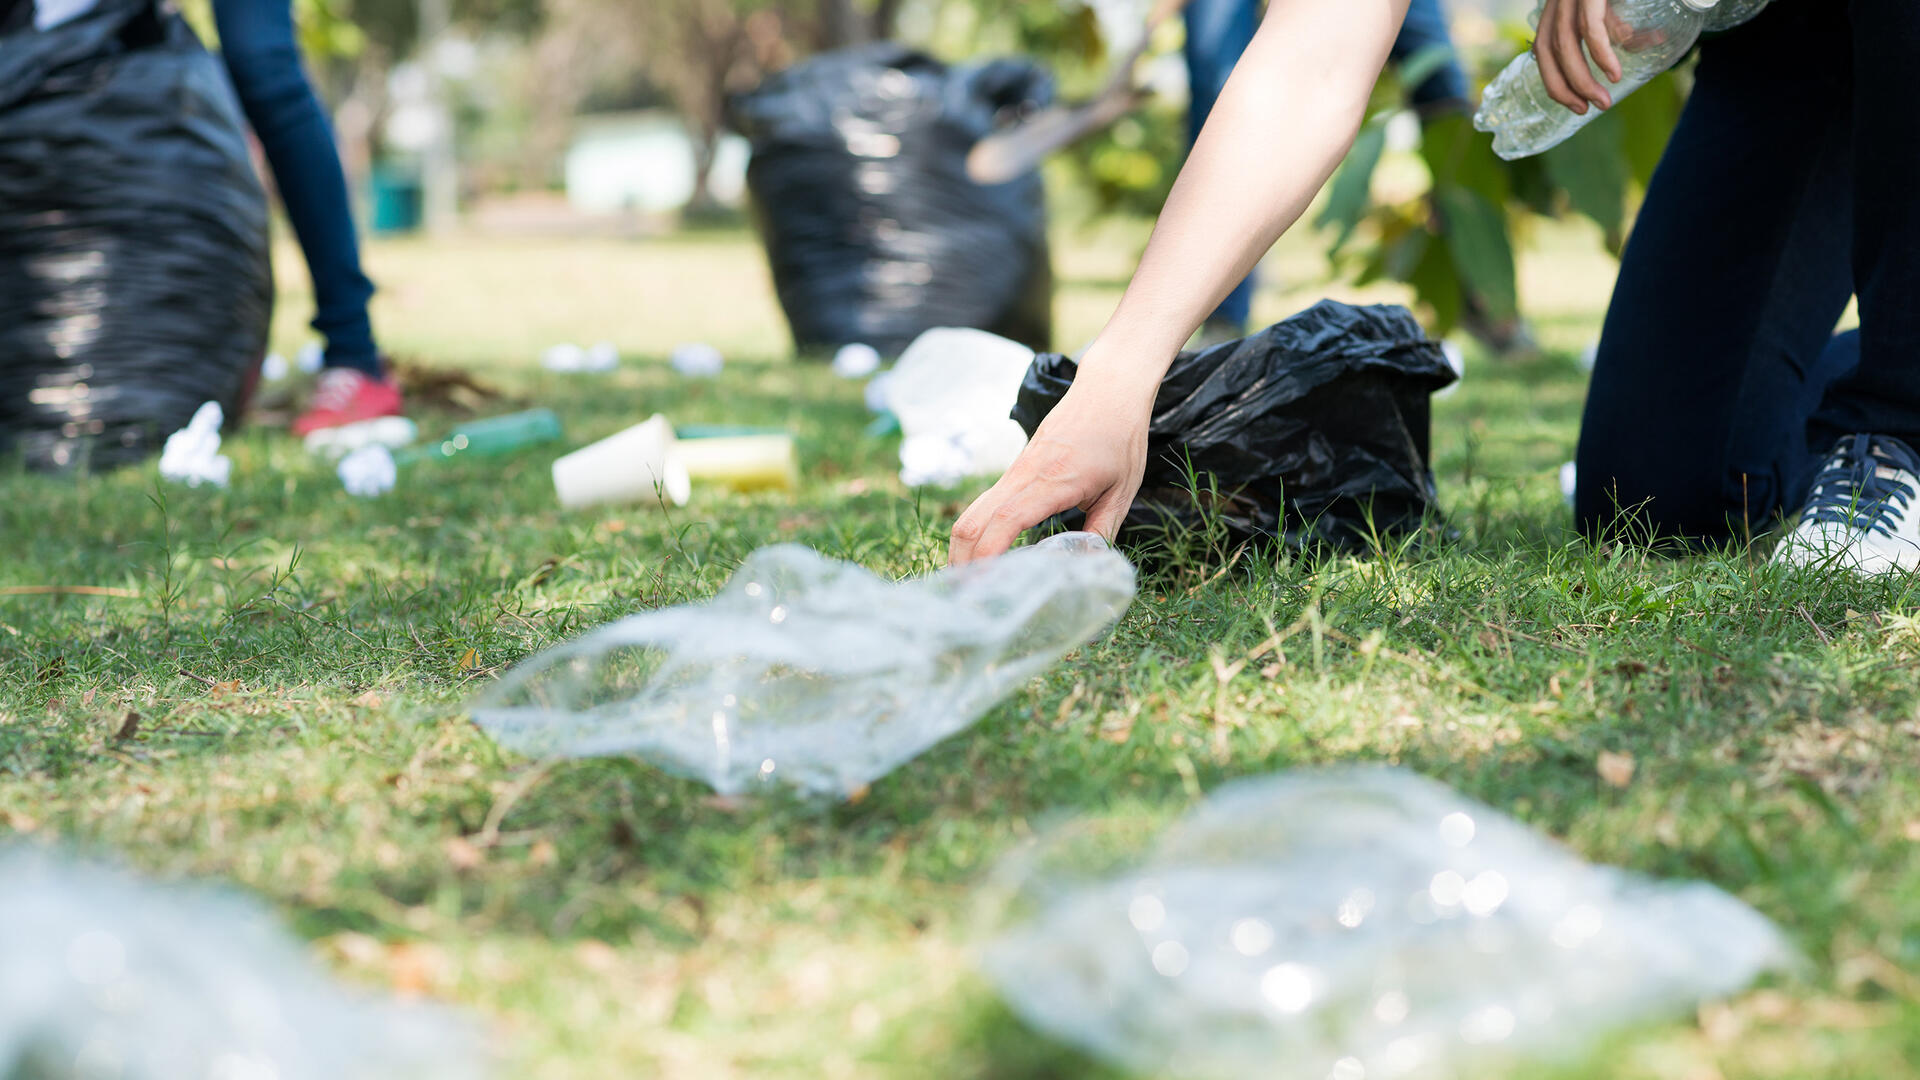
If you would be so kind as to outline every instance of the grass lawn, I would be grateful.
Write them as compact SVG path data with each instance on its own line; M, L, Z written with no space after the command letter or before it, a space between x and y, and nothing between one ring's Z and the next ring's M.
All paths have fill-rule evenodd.
M1225 568L1188 562L1150 576L1124 624L850 805L727 805L635 761L603 760L542 768L499 751L463 717L467 699L518 659L612 617L710 595L754 547L794 540L898 576L934 569L963 494L915 495L897 485L894 442L864 440L860 386L790 363L757 250L745 235L721 233L646 242L470 240L376 246L381 322L395 351L472 368L519 400L555 407L576 446L663 410L676 421L786 425L799 436L806 477L797 496L700 496L682 512L557 510L546 470L557 448L497 462L421 466L388 498L356 501L283 435L255 430L230 442L236 477L230 491L158 489L151 467L83 480L0 474L0 586L99 585L113 595L0 595L0 833L108 851L149 872L231 880L267 898L345 979L455 1002L483 1019L508 1076L1081 1078L1108 1074L1019 1025L970 967L970 888L995 858L1058 813L1165 819L1228 778L1317 762L1393 760L1438 778L1608 863L1718 883L1780 922L1810 957L1811 971L1680 1022L1624 1035L1557 1077L1920 1078L1920 600L1911 583L1822 582L1770 573L1762 551L1676 561L1576 542L1554 478L1574 442L1582 379L1572 355L1596 328L1607 268L1578 237L1550 236L1524 275L1551 355L1524 368L1478 363L1435 422L1441 496L1462 538L1444 550L1367 562L1244 558ZM1063 239L1060 345L1078 346L1111 306L1140 234L1125 228ZM1260 314L1278 318L1319 296L1313 247L1291 242L1274 257ZM614 339L630 359L613 376L549 376L534 361L548 343ZM686 382L663 363L673 344L698 338L725 348L731 365L717 382ZM308 303L289 291L276 340L293 346ZM1630 755L1637 767L1624 785L1598 776L1600 755ZM1306 628L1252 664L1236 662L1294 623Z

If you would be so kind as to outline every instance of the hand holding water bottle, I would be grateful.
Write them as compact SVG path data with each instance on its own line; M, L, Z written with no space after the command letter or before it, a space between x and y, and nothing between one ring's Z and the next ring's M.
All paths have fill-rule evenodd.
M1537 35L1533 51L1516 59L1487 90L1475 122L1478 129L1496 134L1494 151L1507 160L1539 154L1566 140L1617 102L1678 63L1706 31L1728 29L1750 18L1766 5L1767 0L1545 0L1536 17Z

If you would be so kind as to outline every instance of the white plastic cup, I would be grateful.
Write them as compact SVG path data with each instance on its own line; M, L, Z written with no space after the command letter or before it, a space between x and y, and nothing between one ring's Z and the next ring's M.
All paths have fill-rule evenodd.
M557 459L553 466L554 485L562 507L578 508L601 504L652 502L663 496L675 506L684 505L691 496L691 480L675 452L676 439L671 423L658 413L645 422Z

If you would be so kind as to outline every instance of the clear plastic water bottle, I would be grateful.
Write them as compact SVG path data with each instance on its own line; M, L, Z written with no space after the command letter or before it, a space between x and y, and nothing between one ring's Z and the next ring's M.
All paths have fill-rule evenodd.
M1740 8L1746 18L1757 12L1766 0L1704 0L1610 0L1609 35L1622 68L1622 80L1613 83L1588 56L1588 63L1596 81L1609 89L1615 104L1679 62L1708 28L1723 28L1716 9L1725 6ZM1602 114L1595 106L1581 116L1549 97L1533 51L1517 58L1487 89L1474 124L1479 130L1495 134L1494 150L1507 161L1535 155L1560 144Z

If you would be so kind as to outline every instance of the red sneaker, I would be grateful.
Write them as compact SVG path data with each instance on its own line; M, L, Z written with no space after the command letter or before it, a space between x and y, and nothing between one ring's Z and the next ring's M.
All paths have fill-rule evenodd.
M314 431L338 427L376 418L402 415L402 395L397 385L389 378L376 378L356 369L331 367L322 373L308 410L291 424L291 434L301 438Z

